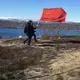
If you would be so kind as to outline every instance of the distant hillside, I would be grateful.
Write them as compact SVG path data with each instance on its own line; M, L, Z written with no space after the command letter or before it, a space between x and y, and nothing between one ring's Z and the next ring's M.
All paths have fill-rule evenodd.
M43 29L56 30L57 29L62 30L60 29L67 30L80 30L80 23L78 22L79 23L75 22L61 22L63 23L57 22L47 22L37 21L33 21L35 27L40 28L38 29ZM26 24L27 20L13 19L0 19L0 27L5 28L24 28L25 24Z
M24 27L24 26L26 22L27 21L15 19L0 19L0 27L4 28L2 27L14 28L20 28Z

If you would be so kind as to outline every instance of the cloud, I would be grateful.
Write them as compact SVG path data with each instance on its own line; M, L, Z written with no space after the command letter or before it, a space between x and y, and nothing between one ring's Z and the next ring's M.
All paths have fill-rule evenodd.
M12 19L10 18L15 19L17 18L13 17L6 17L2 16L4 17L0 17L0 19Z

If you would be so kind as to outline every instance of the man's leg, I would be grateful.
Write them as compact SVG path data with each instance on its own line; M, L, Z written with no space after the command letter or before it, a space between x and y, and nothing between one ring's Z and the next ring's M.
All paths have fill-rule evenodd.
M28 38L28 45L30 45L32 36L33 35L29 35Z
M24 43L29 39L27 39L22 43L26 44Z
M33 34L35 42L37 42L36 36L35 33Z

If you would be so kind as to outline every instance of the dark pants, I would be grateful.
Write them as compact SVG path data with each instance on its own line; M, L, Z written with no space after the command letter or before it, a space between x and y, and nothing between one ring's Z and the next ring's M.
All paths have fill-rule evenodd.
M32 37L34 36L35 43L36 42L37 42L35 33L31 33L33 34L26 34L28 37L29 38L25 40L24 43L27 41L28 41L28 45L30 45Z

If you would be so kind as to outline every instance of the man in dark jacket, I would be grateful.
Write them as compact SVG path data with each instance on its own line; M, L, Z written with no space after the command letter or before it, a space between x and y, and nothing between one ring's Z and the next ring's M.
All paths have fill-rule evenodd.
M28 37L29 38L24 41L24 45L25 43L28 39L28 45L30 45L31 41L31 39L34 35L34 39L36 43L37 42L36 38L35 31L36 28L34 28L33 23L31 20L29 20L26 25L24 29L24 32Z

